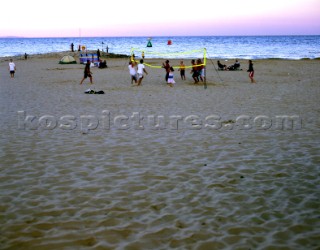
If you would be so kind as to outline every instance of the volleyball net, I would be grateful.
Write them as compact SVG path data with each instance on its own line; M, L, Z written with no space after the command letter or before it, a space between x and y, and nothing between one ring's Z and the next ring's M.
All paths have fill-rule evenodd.
M206 66L207 56L207 52L205 48L196 50L193 50L181 52L159 52L149 51L145 49L131 48L130 57L131 55L131 61L138 62L140 61L135 59L137 58L136 57L143 58L146 60L143 65L145 65L152 68L163 68L162 64L158 66L155 62L149 63L147 59L166 58L164 59L181 60L186 61L186 59L190 59L188 63L185 63L185 68L191 68L195 66ZM191 63L191 59L195 59L195 60L197 64L193 65ZM197 59L201 59L201 63L197 63ZM176 66L171 66L174 68L179 68L180 66L178 65Z

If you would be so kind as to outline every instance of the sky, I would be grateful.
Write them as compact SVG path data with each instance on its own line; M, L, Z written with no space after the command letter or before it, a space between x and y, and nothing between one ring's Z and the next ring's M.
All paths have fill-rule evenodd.
M164 1L142 0L133 1L123 0L97 0L91 1L77 0L57 0L53 1L29 0L1 1L0 28L0 37L16 36L21 37L72 37L121 36L179 36L260 35L320 35L320 0L232 0L221 1L211 0L183 0Z

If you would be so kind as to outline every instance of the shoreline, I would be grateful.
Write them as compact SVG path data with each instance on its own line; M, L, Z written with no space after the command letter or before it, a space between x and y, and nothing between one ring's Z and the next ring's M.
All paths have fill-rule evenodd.
M32 54L28 54L28 58L27 60L37 58L37 59L52 58L56 58L61 59L63 56L68 55L75 57L75 59L78 59L81 52L75 51L76 52L66 51L62 51L60 52L52 52L46 53ZM26 60L24 57L24 54L20 54L22 55L10 56L0 57L0 62L5 61L9 61L10 59L21 60ZM124 58L128 57L129 59L129 56L122 54L120 54L108 53L107 57L106 54L107 53L103 52L102 51L101 56L102 54L101 58L106 58L104 57L113 58ZM96 53L96 51L89 50L85 53L93 54L91 53Z
M287 58L260 58L256 59L248 58L230 58L210 57L212 58L207 57L207 60L219 60L230 61L238 59L239 60L244 61L248 60L259 61L269 60L274 61L316 61L320 60L320 57L312 58L301 58L297 59ZM75 51L76 52L66 51L62 51L58 52L53 52L34 54L28 54L28 59L37 58L37 59L50 58L61 58L66 55L70 55L78 59L81 52ZM110 59L117 59L128 58L131 56L124 54L108 53L108 55L107 56L105 52L101 52L101 58ZM24 58L24 54L21 54L21 55L0 57L0 62L9 61L10 59L19 60L25 60ZM178 60L182 59L185 60L194 59L192 58L145 58L145 60L163 60L167 59L174 60ZM91 53L96 53L96 51L90 50L89 50L85 53L93 54Z

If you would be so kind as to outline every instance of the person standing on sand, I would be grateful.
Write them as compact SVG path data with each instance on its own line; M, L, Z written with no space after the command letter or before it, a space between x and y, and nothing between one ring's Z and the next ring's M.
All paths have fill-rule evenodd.
M180 75L182 80L186 80L185 73L185 68L186 68L183 61L180 61L180 69L179 67Z
M192 78L194 79L194 84L198 84L199 80L199 75L198 68L196 64L194 59L193 58L191 62L192 66L192 69L190 73L192 74Z
M92 72L90 70L90 60L87 60L87 61L84 71L84 76L80 83L80 86L86 78L89 77L90 81L90 84L93 84L92 79Z
M15 75L16 68L15 64L11 58L10 60L8 70L9 70L11 78L14 78L14 73Z
M137 86L140 86L143 78L144 78L143 73L144 73L148 74L143 63L143 59L141 59L139 65L138 63L138 68L137 72L138 76L138 82Z
M167 81L168 86L173 87L175 83L174 78L174 72L173 74L174 70L173 67L170 67L170 70L168 78L168 83Z
M197 62L197 69L199 76L199 77L202 83L204 80L204 66L201 59L198 59Z
M254 79L254 72L252 60L249 60L249 67L247 71L248 73L249 71L249 77L251 81L251 83L256 83L256 81Z
M97 60L100 61L101 54L99 49L97 49Z
M164 64L163 62L162 69L163 67L166 71L165 81L168 82L168 79L170 71L170 67L171 67L169 63L169 60L166 60Z
M133 84L133 80L136 84L137 83L137 79L136 75L137 75L135 67L135 63L134 61L130 61L129 64L129 66L128 67L131 78L131 84Z

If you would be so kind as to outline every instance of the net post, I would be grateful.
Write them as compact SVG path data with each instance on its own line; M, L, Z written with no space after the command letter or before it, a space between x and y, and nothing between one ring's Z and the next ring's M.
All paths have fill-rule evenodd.
M206 74L207 69L206 66L206 48L204 48L204 57L203 61L204 67L204 89L207 89L207 85L206 80L207 79Z

